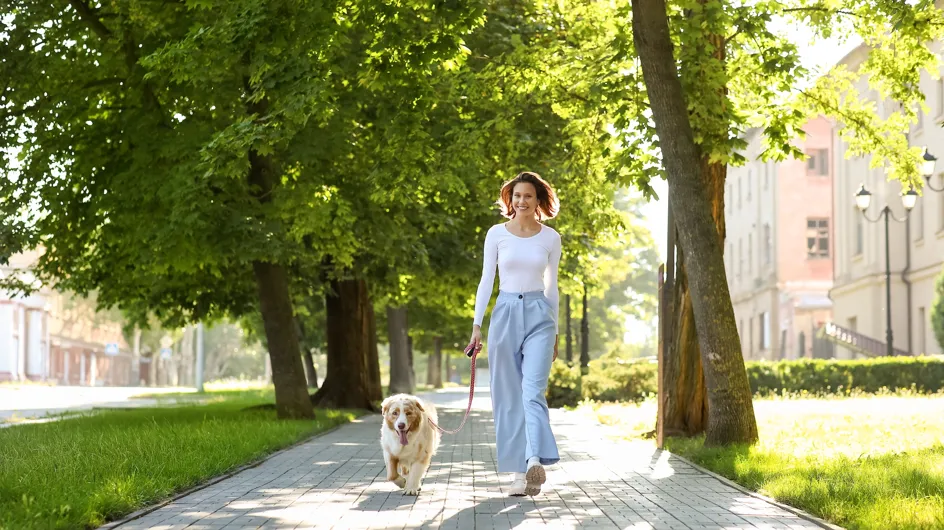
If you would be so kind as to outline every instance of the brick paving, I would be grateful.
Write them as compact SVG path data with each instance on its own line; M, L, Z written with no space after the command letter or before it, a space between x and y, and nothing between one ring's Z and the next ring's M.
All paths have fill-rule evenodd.
M396 486L387 482L379 442L380 417L373 415L278 454L261 464L182 498L144 516L118 525L119 530L156 529L370 529L430 528L455 529L567 528L655 530L694 529L807 529L821 526L731 487L646 442L620 442L607 439L604 429L579 413L552 410L552 421L563 461L548 468L548 480L540 497L512 498L502 493L509 483L504 475L500 483L495 466L494 430L486 388L477 390L475 408L464 430L455 436L445 435L418 497L404 496ZM440 406L441 424L448 429L460 422L468 392L460 389L426 395Z

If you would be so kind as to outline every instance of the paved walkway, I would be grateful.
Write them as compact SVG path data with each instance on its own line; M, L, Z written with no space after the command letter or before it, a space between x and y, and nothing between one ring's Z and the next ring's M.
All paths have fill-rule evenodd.
M548 481L541 495L532 499L506 497L495 470L494 432L487 389L477 389L476 408L464 430L455 436L445 436L440 451L429 470L419 497L403 496L400 490L386 481L379 441L380 416L373 415L280 453L261 464L169 504L138 519L117 526L121 530L146 529L201 529L268 528L291 529L324 528L352 529L385 528L498 529L521 528L718 529L795 529L820 527L775 506L736 490L646 443L607 441L601 427L577 413L552 410L553 427L561 450L562 462L548 468ZM468 395L454 389L429 396L440 405L442 423L447 429L458 424Z

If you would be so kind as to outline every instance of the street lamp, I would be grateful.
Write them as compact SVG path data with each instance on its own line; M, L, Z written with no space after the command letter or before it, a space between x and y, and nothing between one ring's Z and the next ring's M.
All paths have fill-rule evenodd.
M944 187L936 188L931 185L931 180L934 175L937 157L929 153L929 151L926 147L922 157L921 170L922 175L926 180L928 188L936 192L944 191Z
M893 356L893 340L891 310L890 256L889 243L889 219L893 219L898 222L904 222L908 217L908 213L915 207L918 194L912 187L901 196L902 204L905 209L905 215L900 219L894 216L887 203L881 210L879 216L874 219L869 218L865 211L870 207L871 194L863 184L855 195L855 203L865 219L870 222L877 222L884 217L885 233L886 318L886 351L888 356Z

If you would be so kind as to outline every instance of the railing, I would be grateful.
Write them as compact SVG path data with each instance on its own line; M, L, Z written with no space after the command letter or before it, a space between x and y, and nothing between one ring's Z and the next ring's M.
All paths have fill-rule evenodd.
M847 348L861 354L871 357L880 357L887 356L887 348L886 343L831 322L827 322L817 332L817 337L826 339L836 344ZM908 352L894 347L893 352L895 356L909 356Z

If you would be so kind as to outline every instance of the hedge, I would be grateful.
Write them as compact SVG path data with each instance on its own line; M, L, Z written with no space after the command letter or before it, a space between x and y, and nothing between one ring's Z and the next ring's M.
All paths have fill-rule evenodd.
M752 391L759 395L802 393L817 395L844 395L854 391L874 393L884 389L891 391L911 389L921 393L934 393L944 390L944 358L910 357L860 360L831 360L747 361L746 367ZM555 363L551 372L547 394L548 403L550 407L573 406L583 399L602 401L639 401L657 392L657 365L653 362L602 358L590 362L588 373L581 378L579 366L570 367L563 363Z

